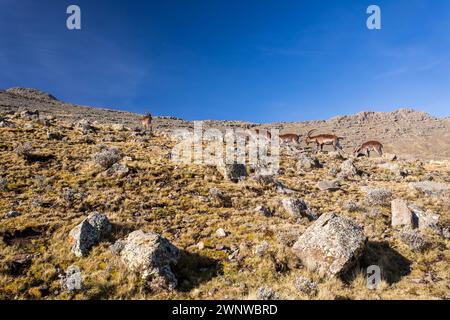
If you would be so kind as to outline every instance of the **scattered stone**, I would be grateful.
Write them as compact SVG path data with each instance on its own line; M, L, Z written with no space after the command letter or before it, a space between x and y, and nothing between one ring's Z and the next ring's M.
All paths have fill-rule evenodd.
M92 213L78 225L73 229L69 232L69 238L73 245L72 248L72 252L78 257L87 256L92 246L96 244L103 238L108 235L111 231L112 227L106 215L96 212Z
M127 165L120 163L115 163L106 171L105 172L106 176L113 176L118 178L122 178L128 175L130 171L130 170Z
M296 165L297 170L300 171L305 171L307 172L312 170L316 168L321 168L322 166L318 159L314 157L314 158L305 154L300 154L299 159Z
M286 199L282 199L281 203L285 211L291 216L295 218L301 218L305 216L311 221L316 220L317 218L317 214L308 208L306 202L301 199L295 198L284 198Z
M356 167L351 159L348 159L341 164L340 168L340 172L339 174L341 178L344 178L356 176L359 174L359 170Z
M422 252L429 247L429 244L425 239L420 233L419 231L415 230L413 231L404 231L400 234L400 238L404 244L406 244L409 248L411 250L414 252Z
M341 189L339 183L336 181L321 181L317 183L316 187L318 188L322 191L336 191Z
M235 182L237 182L242 179L248 175L246 166L243 164L234 163L234 164L222 164L217 166L218 171L222 174L225 179Z
M277 180L275 176L270 174L258 174L254 176L254 180L259 184L263 186L274 185L277 183Z
M131 271L139 273L143 279L149 281L152 288L157 290L162 289L167 289L171 290L175 288L178 282L170 267L176 265L180 257L180 253L178 249L165 238L158 234L154 233L146 233L139 230L131 233L123 240L124 244L120 254L123 261Z
M272 217L274 213L269 209L263 206L259 206L255 208L255 211L260 214L266 217Z
M52 140L61 141L64 137L63 135L57 132L52 132L48 131L47 134L47 138L48 140Z
M93 161L105 169L109 168L118 162L122 159L123 155L119 149L115 148L109 148L93 155Z
M347 201L344 206L345 210L346 210L350 212L355 212L360 210L360 208L358 204L353 202L354 201Z
M79 267L74 265L70 265L66 271L64 276L60 276L60 281L61 289L64 291L72 292L81 290L82 288L82 275L81 271Z
M366 193L365 200L368 205L378 206L384 206L389 205L392 199L392 192L389 190L382 188L366 188L365 191Z
M200 241L197 245L197 247L199 250L203 250L205 247L205 246L204 242Z
M450 193L450 185L444 183L440 183L431 181L424 181L422 182L413 182L409 184L410 188L420 191L430 196L434 196L449 195Z
M39 119L39 110L29 111L31 110L25 110L21 112L20 113L20 117L24 119L31 120L35 120Z
M276 189L277 193L284 194L294 194L295 192L295 191L286 187L280 182L279 181L275 183L276 187Z
M10 210L7 214L6 212L5 218L8 219L17 217L21 215L21 213L17 211L13 210L11 212Z
M439 224L440 216L430 211L425 212L419 207L415 205L411 204L407 206L412 213L414 218L414 226L415 228L419 228L420 230L424 230L428 228L440 232Z
M219 228L216 232L216 236L219 238L223 238L227 236L227 234L223 228Z
M278 294L271 288L267 286L263 286L259 288L258 287L256 294L257 299L260 300L277 300L278 298Z
M399 199L396 199L391 202L391 216L392 214L391 223L392 227L406 227L413 228L414 226L414 218L412 213L408 207L407 202L403 200Z
M317 284L306 277L300 276L295 279L294 285L296 289L300 292L308 295L312 295L316 294L317 290Z
M333 276L337 276L349 270L359 259L365 247L367 239L363 233L363 229L348 218L340 217L333 213L323 215L300 236L292 249L294 253L301 261L306 268L313 272L317 272L322 275Z
M87 134L92 131L93 128L91 124L88 120L84 119L83 119L76 123L75 128L79 130L84 134Z
M264 255L267 251L269 249L269 245L267 241L263 241L263 242L255 247L254 254L259 257L265 256Z
M393 173L399 177L406 177L408 174L409 173L405 170L400 169L399 165L397 164L389 163L385 163L383 164L379 164L378 167L382 169L387 170Z
M30 142L26 142L22 144L19 144L14 150L14 151L18 156L23 158L26 160L30 159L33 155L33 147L31 143Z
M344 160L345 158L343 154L343 151L339 150L335 151L332 151L328 153L328 156L333 159L338 160Z
M125 126L122 124L113 124L112 126L111 124L111 129L114 131L118 132L122 132L126 130Z
M232 202L231 197L228 196L223 194L219 189L215 188L211 188L209 191L209 199L214 205L218 206L222 206L227 208L232 207Z

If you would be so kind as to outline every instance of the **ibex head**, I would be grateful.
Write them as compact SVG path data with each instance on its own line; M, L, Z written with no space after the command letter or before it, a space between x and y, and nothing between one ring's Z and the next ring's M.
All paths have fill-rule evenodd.
M311 135L312 133L313 132L318 130L314 129L309 131L308 132L306 136L305 142L308 144L312 141Z

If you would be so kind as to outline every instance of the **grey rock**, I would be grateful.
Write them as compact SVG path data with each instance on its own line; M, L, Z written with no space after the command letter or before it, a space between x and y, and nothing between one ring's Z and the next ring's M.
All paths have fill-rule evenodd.
M318 159L305 154L301 154L298 161L297 162L296 167L298 171L305 171L307 172L312 170L316 168L321 168L322 166Z
M305 201L301 199L295 198L284 198L281 202L283 209L291 216L295 218L299 218L306 217L311 220L316 220L317 218L317 214L311 210L309 208Z
M365 201L368 205L379 206L384 206L389 205L392 199L392 192L389 190L382 188L368 188L364 190L366 191Z
M211 188L209 191L209 200L214 204L219 206L228 207L226 208L232 207L232 201L230 197L222 193L219 189L215 188Z
M255 247L254 254L259 257L265 256L264 255L267 251L269 249L269 245L267 241L263 241L263 242Z
M295 279L294 285L296 289L300 292L308 295L312 295L316 293L317 291L317 284L306 277L300 276Z
M119 149L115 148L109 148L93 155L92 157L94 162L98 164L105 169L107 169L111 167L118 162L123 158L123 155Z
M255 208L255 212L256 212L266 217L272 217L274 213L268 208L263 206L259 206Z
M65 291L72 292L81 290L83 285L82 280L82 273L79 267L78 266L72 265L73 266L69 266L65 273L65 275L61 277L60 281L61 287L62 290Z
M13 210L11 212L10 210L7 214L6 212L5 218L7 218L8 219L17 217L21 215L21 213L17 211Z
M433 196L439 196L446 195L444 196L450 195L450 186L449 184L430 181L424 181L422 182L413 182L409 184L410 188L417 190L426 194L426 195Z
M361 255L365 247L367 239L363 232L362 228L348 218L340 217L333 213L323 215L301 235L294 245L292 249L294 253L301 261L306 268L313 272L317 272L321 275L331 276L337 276L345 272L357 262Z
M406 201L399 199L394 199L391 203L391 216L392 214L391 223L392 227L406 227L413 228L414 226L414 218L413 214L410 209L409 209Z
M178 249L165 238L158 234L154 233L146 233L139 230L131 233L124 239L124 244L120 254L122 260L131 271L139 273L142 278L150 282L151 286L155 289L174 289L178 282L170 267L176 264L180 257L180 253Z
M426 250L429 246L429 244L424 237L418 230L413 230L415 231L404 231L400 233L400 239L401 239L403 243L407 245L411 251L416 252L422 252Z
M356 167L351 159L348 159L341 164L340 169L340 176L343 177L353 177L358 175L359 174L359 170Z
M277 300L278 298L278 294L271 288L267 286L262 286L257 289L256 296L258 300Z
M316 186L322 191L335 191L341 189L339 183L336 181L319 181Z
M69 232L69 239L72 244L72 252L78 257L87 256L92 246L96 244L103 238L108 235L111 231L112 227L107 217L103 214L96 212L92 213L78 225L73 229Z

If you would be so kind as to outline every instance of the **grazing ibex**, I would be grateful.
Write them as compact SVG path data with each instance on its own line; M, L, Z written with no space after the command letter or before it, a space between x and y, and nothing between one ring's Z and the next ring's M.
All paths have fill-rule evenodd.
M280 138L282 142L286 143L290 142L294 142L298 144L300 143L300 136L296 134L283 134L285 135L280 135L279 139Z
M142 124L143 126L146 130L150 128L151 130L151 126L152 120L153 119L151 114L149 113L147 113L142 119Z
M380 142L376 141L369 141L365 143L364 143L355 149L354 152L355 157L357 157L361 154L365 154L368 157L370 157L370 151L374 151L381 157L383 153L383 146Z
M323 151L323 146L326 145L333 145L333 147L335 151L338 149L342 149L339 142L340 140L344 139L343 137L339 137L335 135L329 134L322 134L314 136L310 136L312 132L316 131L316 129L312 129L314 130L311 130L307 133L306 142L309 146L310 143L316 143L317 149L318 150Z

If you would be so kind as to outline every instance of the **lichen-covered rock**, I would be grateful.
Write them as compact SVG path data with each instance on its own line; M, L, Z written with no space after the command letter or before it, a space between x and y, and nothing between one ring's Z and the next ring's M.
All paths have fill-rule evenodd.
M236 182L242 179L248 175L246 166L243 164L234 163L232 164L222 164L217 166L218 171L222 174L225 179Z
M407 202L403 200L399 199L396 199L391 202L391 216L392 214L391 223L392 227L406 227L413 228L414 226L414 218L413 214L408 207Z
M421 182L413 182L409 184L410 188L420 191L428 195L432 196L450 195L450 185L448 184L430 181L423 181Z
M315 294L317 291L317 284L306 277L301 276L297 278L296 278L294 282L294 285L297 290L302 293L309 295Z
M64 291L72 292L74 291L81 290L82 288L82 274L80 268L77 266L73 265L68 267L66 271L64 276L61 276L60 282L61 288Z
M120 254L122 260L131 271L138 272L143 279L147 280L154 289L174 289L177 285L177 279L170 268L177 263L180 257L180 253L177 247L170 243L167 239L160 235L155 233L145 233L141 230L130 233L125 239Z
M282 207L286 212L286 213L295 218L299 218L306 217L311 220L316 220L317 218L317 214L310 209L304 200L296 198L285 198L281 200Z
M415 205L411 204L409 205L408 206L409 210L411 211L414 217L414 226L415 228L419 228L420 230L424 230L428 228L439 232L441 231L439 225L440 216L430 211L424 211L419 207Z
M69 239L72 244L72 252L78 257L87 256L92 246L98 243L99 241L110 233L112 227L106 215L96 212L91 214L78 225L70 231L69 235Z
M259 300L277 300L278 298L278 294L271 288L267 286L263 286L258 288L256 294L256 298Z
M416 252L422 252L429 247L429 244L424 237L418 230L413 230L415 231L404 231L400 233L400 239L401 239L403 243L407 245L411 251Z
M366 192L365 201L368 205L377 206L384 206L389 205L392 199L392 193L390 190L382 188L366 188L364 191Z
M341 164L340 168L340 172L339 174L342 178L349 177L357 176L359 172L359 171L351 159L348 159Z
M305 154L301 154L298 161L297 162L296 167L298 171L310 171L316 168L321 168L321 164L318 159Z
M332 276L337 276L345 272L357 262L361 255L365 247L367 239L363 232L362 228L348 218L340 217L333 213L323 215L300 236L292 249L294 253L301 261L306 268L313 272L317 272L321 275Z

